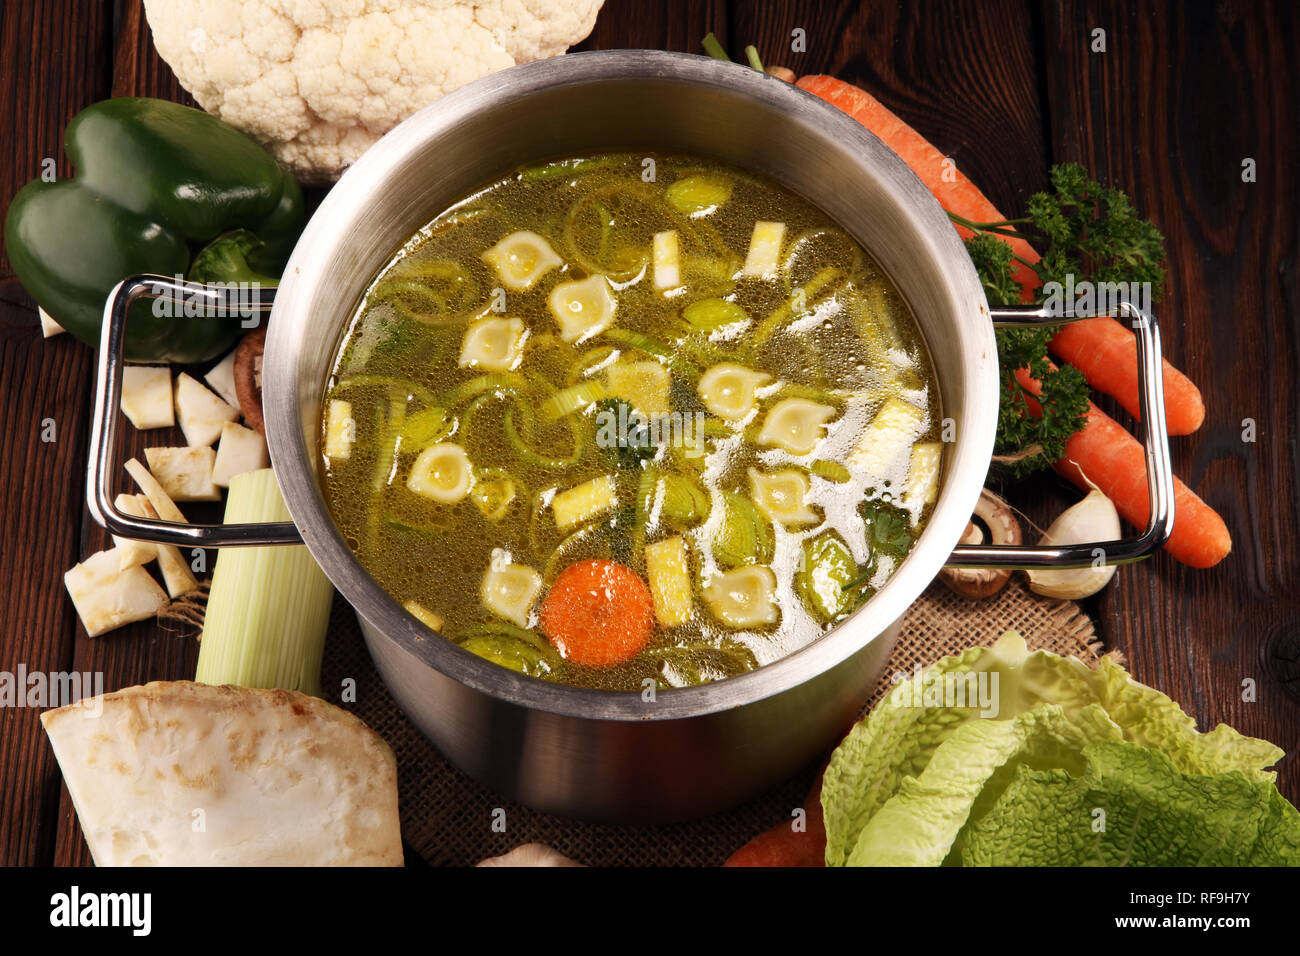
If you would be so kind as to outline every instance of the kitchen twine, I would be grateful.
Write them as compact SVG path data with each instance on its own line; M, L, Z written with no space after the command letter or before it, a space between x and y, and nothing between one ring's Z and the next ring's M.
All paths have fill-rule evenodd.
M800 806L813 781L814 767L740 807L696 821L658 826L619 826L586 823L548 815L511 802L452 767L404 716L375 671L351 607L335 596L323 676L324 697L337 703L344 678L356 680L356 702L342 704L388 741L397 756L401 823L409 864L423 860L434 865L470 865L528 842L542 842L579 862L590 865L716 866L755 835L790 818L793 808ZM977 602L968 601L939 584L932 585L906 614L900 637L865 712L889 689L892 674L912 675L914 669L975 644L990 645L1009 628L1019 631L1031 649L1043 648L1095 664L1103 649L1089 618L1073 602L1045 599L1031 594L1018 574L997 596ZM492 823L504 810L505 832L495 832Z

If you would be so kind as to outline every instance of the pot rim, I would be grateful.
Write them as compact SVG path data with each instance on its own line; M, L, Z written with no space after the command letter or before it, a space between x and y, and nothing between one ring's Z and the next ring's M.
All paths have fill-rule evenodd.
M482 693L529 709L578 718L623 721L683 719L720 712L786 692L847 660L889 627L933 581L964 530L984 482L993 445L997 403L996 346L984 291L958 236L936 199L897 155L847 114L786 82L744 66L695 55L647 50L619 50L569 54L512 68L473 82L429 105L385 135L344 174L307 225L283 274L269 327L263 371L263 397L270 458L291 515L315 560L358 614L419 661ZM955 314L976 309L988 324L979 354L967 358L962 437L946 454L946 472L930 522L906 559L883 587L855 613L809 645L746 674L694 687L657 690L650 705L635 691L605 691L560 684L525 676L467 652L415 620L361 566L336 529L322 495L302 431L294 336L304 336L315 278L327 269L343 223L351 222L387 186L391 173L407 158L483 110L557 87L629 80L726 89L788 115L792 130L802 123L819 126L843 143L909 212L930 255L950 280L948 292ZM972 321L969 335L981 336Z

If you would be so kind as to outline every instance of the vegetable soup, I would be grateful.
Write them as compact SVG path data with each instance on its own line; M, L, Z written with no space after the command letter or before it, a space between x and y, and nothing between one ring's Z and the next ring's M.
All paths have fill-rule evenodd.
M865 251L816 207L770 180L709 161L674 155L612 154L570 159L520 170L450 208L413 236L374 279L346 333L325 396L322 432L325 494L336 523L366 570L414 615L469 651L535 677L588 687L628 690L691 685L742 674L805 646L851 613L893 574L926 522L937 494L942 450L937 388L923 341L899 294Z

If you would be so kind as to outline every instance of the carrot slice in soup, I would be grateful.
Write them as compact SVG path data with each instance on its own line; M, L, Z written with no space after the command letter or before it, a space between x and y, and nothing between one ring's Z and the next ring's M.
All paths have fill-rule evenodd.
M575 563L560 573L543 602L540 613L540 629L566 659L582 666L607 667L630 660L647 644L653 629L653 600L647 585L635 571L617 562L597 559Z

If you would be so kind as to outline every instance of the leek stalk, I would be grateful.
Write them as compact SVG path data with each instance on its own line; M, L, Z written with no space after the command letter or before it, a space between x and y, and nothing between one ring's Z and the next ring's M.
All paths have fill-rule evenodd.
M207 684L295 690L320 697L320 672L333 593L332 585L304 546L230 547L218 551L200 646L196 680ZM291 521L271 468L239 474L231 480L225 515L225 523L263 523Z

